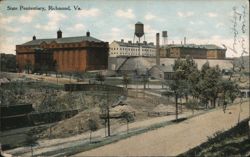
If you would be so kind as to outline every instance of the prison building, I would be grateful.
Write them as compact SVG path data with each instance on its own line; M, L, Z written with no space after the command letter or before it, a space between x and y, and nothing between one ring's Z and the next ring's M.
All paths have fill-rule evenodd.
M62 37L62 31L58 29L57 34L57 38L41 39L37 39L35 35L32 40L20 45L16 45L16 59L20 73L26 68L31 67L32 71L36 71L51 70L61 72L82 72L92 70L98 70L107 69L108 63L108 54L109 46L108 42L104 42L91 36L90 37L90 32L86 32L86 36L66 37Z
M195 59L225 59L226 57L226 49L224 48L222 48L216 45L211 44L209 45L205 45L187 44L172 44L161 48L160 52L160 56L163 58L184 58L188 55L194 58Z
M147 43L145 40L143 43L132 43L132 41L125 42L122 38L121 41L113 41L109 46L109 56L111 57L128 56L146 56L150 57L151 56L155 56L156 52L156 48L152 42L151 43Z

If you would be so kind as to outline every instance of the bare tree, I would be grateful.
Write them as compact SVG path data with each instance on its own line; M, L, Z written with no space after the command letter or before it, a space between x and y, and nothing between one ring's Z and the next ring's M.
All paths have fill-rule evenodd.
M98 73L97 75L96 73L95 80L101 82L102 85L105 80L104 74L103 76L101 73Z

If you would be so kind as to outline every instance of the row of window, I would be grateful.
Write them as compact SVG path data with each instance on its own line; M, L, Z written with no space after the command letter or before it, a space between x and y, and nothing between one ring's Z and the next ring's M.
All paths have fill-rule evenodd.
M111 55L127 55L134 56L135 55L136 56L140 54L138 53L119 53L113 52L115 53L111 52ZM145 53L141 54L144 56L155 56L153 54Z
M54 44L50 45L52 44L47 45L42 43L41 47L49 47L53 48L57 47L62 48L73 47L77 47L81 46L81 43L77 43L63 44ZM99 46L100 46L100 44L96 45L96 43L89 43L89 45L96 46L94 45Z
M139 48L110 48L110 50L118 50L121 49L119 50L133 51L139 51ZM142 51L148 51L153 52L156 50L152 49L150 49L144 48L146 49L142 49Z

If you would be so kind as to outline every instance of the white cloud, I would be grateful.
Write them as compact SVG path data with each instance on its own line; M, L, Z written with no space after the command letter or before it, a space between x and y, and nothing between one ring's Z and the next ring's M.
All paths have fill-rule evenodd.
M150 20L156 20L163 21L163 19L151 13L147 13L144 17L144 19L149 21Z
M124 35L120 35L123 34L123 30L119 28L115 27L112 27L110 31L110 33L104 34L108 39L109 42L112 42L114 40L120 40L121 36L124 40Z
M100 14L100 10L96 8L92 8L90 9L82 10L77 12L77 17L93 17L101 15Z
M117 10L115 14L116 14L116 16L125 18L130 19L134 19L135 17L135 16L132 9L128 9L126 10Z
M177 12L177 15L180 17L184 17L182 18L189 17L190 17L194 15L194 12L189 11L187 12Z
M48 16L51 22L52 21L58 22L66 18L67 16L62 13L56 12L57 11L53 11L48 13Z
M134 30L135 29L135 25L133 24L129 24L128 27L129 29Z
M1 36L0 39L1 43L0 41L0 52L2 53L15 54L15 42L14 44L15 39L12 37L5 37Z
M32 11L28 11L28 13L21 16L20 17L18 20L20 21L18 22L25 23L30 23L33 19L39 12L38 11L30 10Z
M14 54L15 54L15 45L11 44L0 44L0 47L1 53Z
M71 31L78 31L76 32L83 31L85 29L85 25L84 25L80 23L76 24L72 27L65 28L68 30Z
M3 25L10 23L15 20L15 17L13 16L8 16L4 17L2 14L0 17L1 21L0 19L0 24Z
M147 13L144 18L146 19L144 20L151 20L157 17L151 13Z
M10 23L16 20L16 17L14 16L5 16L2 14L0 14L0 28L2 31L15 32L19 32L21 29L18 27L14 27L9 25Z
M53 31L59 28L60 27L59 25L60 21L61 21L67 18L67 16L62 13L60 13L55 11L51 11L53 12L49 12L48 15L49 20L47 24L48 25L41 25L39 24L35 25L35 28L40 29L47 31Z
M114 33L121 32L121 29L114 27L110 30Z
M160 33L160 31L156 29L149 25L144 25L144 27L145 37L146 41L151 42L155 42L156 38L156 33Z
M145 33L156 33L157 31L157 30L153 28L149 25L145 25L144 27Z
M225 26L224 23L219 22L221 23L217 23L215 27L218 28Z
M207 16L213 18L213 17L217 17L218 15L218 14L211 12L210 12L206 14Z
M190 21L188 22L192 25L200 25L204 24L204 21L198 20L200 21Z
M1 27L1 28L7 31L12 32L17 32L21 31L21 29L16 27L4 26Z

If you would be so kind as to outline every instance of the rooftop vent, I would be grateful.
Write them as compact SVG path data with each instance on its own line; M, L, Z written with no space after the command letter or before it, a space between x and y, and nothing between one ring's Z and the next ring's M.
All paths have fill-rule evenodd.
M62 38L62 31L59 29L57 32L57 38Z
M90 36L90 32L88 30L86 33L87 38L88 37Z

